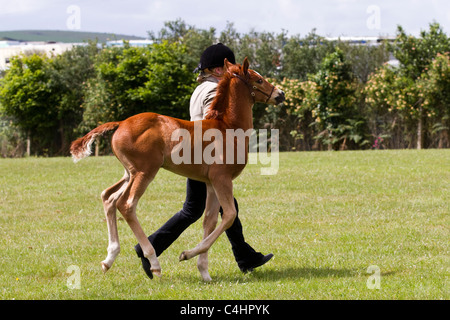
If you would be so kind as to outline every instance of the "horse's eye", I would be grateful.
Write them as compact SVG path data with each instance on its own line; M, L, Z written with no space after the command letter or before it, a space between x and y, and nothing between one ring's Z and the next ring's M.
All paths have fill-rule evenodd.
M258 84L262 84L263 82L263 80L262 79L258 79L257 82Z

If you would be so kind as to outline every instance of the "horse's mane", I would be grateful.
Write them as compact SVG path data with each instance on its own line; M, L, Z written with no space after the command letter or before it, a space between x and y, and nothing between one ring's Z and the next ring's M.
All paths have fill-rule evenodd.
M229 93L229 87L232 77L232 72L230 69L229 72L225 72L222 77L222 78L218 84L216 95L210 107L205 116L205 119L216 119L218 120L223 119L226 110L227 104L227 100ZM239 67L241 65L235 65Z

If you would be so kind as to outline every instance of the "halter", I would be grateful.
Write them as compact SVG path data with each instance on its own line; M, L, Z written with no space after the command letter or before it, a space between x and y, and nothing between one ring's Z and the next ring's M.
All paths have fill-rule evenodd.
M237 78L244 82L247 86L249 90L253 100L253 103L255 103L255 90L260 92L264 95L267 96L267 100L265 101L266 105L272 95L275 88L274 84L273 86L272 84L272 89L270 93L271 94L268 94L260 89L256 86L253 85L253 87L247 80L247 79L242 78L239 74L233 73L232 75Z

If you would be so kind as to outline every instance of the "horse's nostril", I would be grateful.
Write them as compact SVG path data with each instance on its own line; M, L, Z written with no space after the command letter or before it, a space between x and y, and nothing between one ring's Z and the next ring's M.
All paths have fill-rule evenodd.
M283 102L284 100L285 102L285 95L284 91L280 91L279 95L275 98L275 99L278 104Z

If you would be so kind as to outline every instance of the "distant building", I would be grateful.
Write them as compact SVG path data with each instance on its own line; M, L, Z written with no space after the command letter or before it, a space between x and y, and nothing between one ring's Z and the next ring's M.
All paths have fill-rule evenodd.
M87 43L72 43L50 42L30 42L12 41L6 40L8 41L0 41L0 70L8 69L12 57L23 54L45 53L49 56L53 55L57 55L71 49L75 46L83 46ZM153 44L153 41L149 40L129 40L128 43L132 46L145 46ZM121 47L125 46L123 40L119 40L115 41L106 41L106 47L114 47L116 46Z
M130 46L135 47L146 47L144 46L152 45L154 42L151 40L126 40L127 44L128 42ZM124 45L124 41L122 40L116 40L112 41L107 41L106 44L107 47L123 47Z
M331 41L340 41L349 43L353 44L370 45L377 45L384 41L391 42L395 40L395 37L383 37L373 36L369 37L359 36L341 36L339 37L325 37L326 40Z
M10 40L6 40L4 41L0 41L0 48L5 48L11 46L20 45L21 42L20 41Z
M346 42L351 44L358 45L375 46L379 45L383 42L393 42L397 37L373 37L351 36L343 36L341 37L328 37L324 39L331 41L339 41ZM395 68L399 66L399 61L390 53L389 61L386 63Z
M50 56L53 55L57 55L71 49L75 46L82 45L86 45L82 43L64 43L42 42L30 42L8 41L0 41L0 70L4 70L8 68L12 57L22 54L45 53Z

